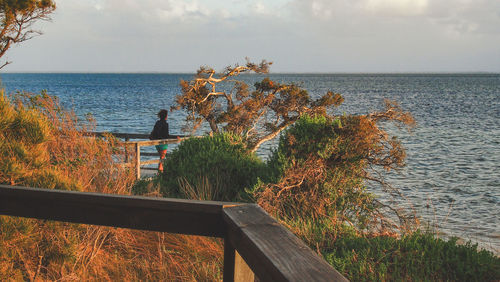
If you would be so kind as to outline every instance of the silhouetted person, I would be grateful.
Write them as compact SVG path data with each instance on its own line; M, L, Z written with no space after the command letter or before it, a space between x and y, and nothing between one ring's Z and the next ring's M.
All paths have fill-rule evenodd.
M175 135L169 135L169 126L166 121L168 116L168 111L162 108L158 113L159 120L155 124L152 132L149 137L150 140L154 140L174 138L176 137L180 140L180 137ZM163 172L163 165L162 161L166 156L167 152L168 144L161 144L155 146L157 150L160 155L160 160L158 168L159 172Z

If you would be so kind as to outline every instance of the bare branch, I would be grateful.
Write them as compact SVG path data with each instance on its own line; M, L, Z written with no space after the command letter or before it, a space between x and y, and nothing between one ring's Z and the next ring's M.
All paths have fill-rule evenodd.
M3 1L0 7L0 19L1 23L0 34L0 57L3 57L9 48L14 44L23 42L41 34L40 31L30 29L35 22L39 20L50 20L49 16L56 8L55 3L51 0L28 0L26 1ZM11 62L5 62L0 69L1 69Z
M274 138L279 135L279 133L289 126L291 124L295 121L291 121L284 122L274 131L262 137L255 143L251 149L251 152L255 152L263 143L273 139Z
M225 92L210 92L204 99L197 103L201 103L199 104L206 102L208 98L210 98L212 96L226 96Z
M12 63L10 61L6 61L5 63L0 66L0 70L1 69L7 65Z

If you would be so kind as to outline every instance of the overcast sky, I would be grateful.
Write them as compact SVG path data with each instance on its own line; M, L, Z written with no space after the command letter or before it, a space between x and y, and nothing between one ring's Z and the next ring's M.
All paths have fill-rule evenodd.
M242 0L56 0L57 8L51 21L36 25L44 34L12 48L5 57L13 63L1 71L10 72L193 72L201 65L208 65L220 69L228 64L243 63L246 56L257 62L264 58L274 62L272 72L500 72L500 0Z

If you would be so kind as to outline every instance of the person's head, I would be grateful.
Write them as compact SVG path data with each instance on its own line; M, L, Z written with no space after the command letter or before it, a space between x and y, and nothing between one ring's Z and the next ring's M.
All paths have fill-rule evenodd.
M168 116L168 111L164 109L163 109L159 111L157 115L158 115L158 117L162 120L166 119Z

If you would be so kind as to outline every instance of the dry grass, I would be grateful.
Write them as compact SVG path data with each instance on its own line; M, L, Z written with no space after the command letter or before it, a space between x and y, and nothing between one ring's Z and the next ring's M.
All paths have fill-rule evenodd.
M0 216L0 280L146 280L207 281L220 280L222 265L222 242L217 239L85 225ZM66 111L59 106L57 100L47 95L17 94L11 103L2 92L0 98L0 183L25 186L119 194L130 194L130 188L135 179L133 173L113 161L114 154L122 150L112 137L101 138L85 137L85 132L94 128L90 118L84 124L78 121L74 113Z

